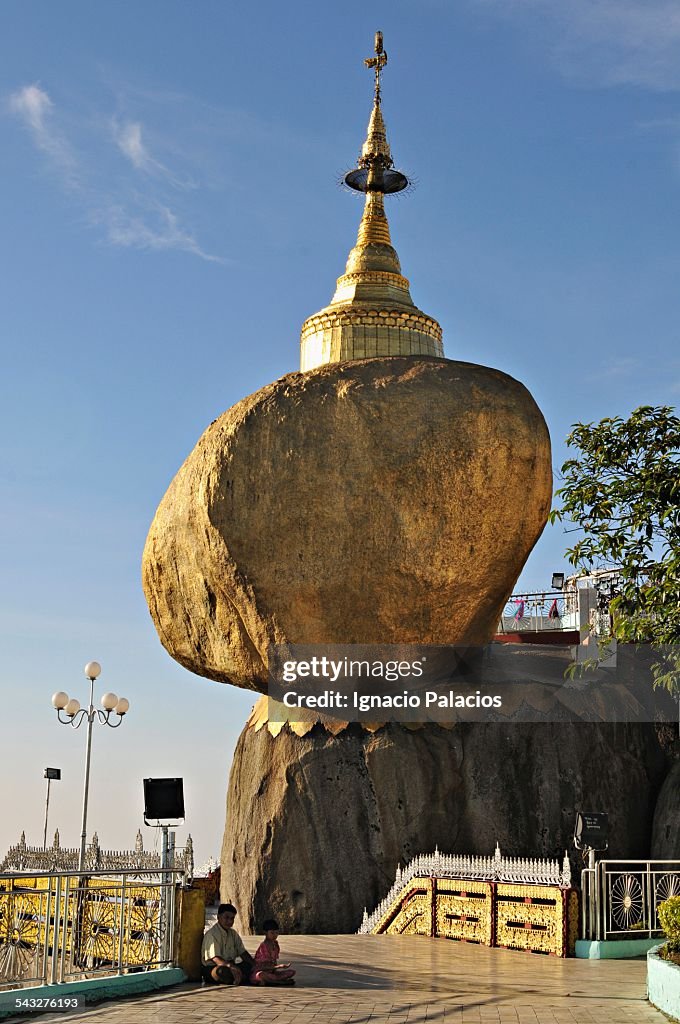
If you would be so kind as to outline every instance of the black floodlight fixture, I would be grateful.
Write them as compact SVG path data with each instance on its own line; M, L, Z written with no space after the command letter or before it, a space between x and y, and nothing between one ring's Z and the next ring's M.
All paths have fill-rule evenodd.
M57 768L52 768L48 767L44 769L44 778L50 780L61 780L61 769Z
M557 572L552 574L552 578L551 585L552 589L562 590L564 586L565 574Z
M179 824L184 821L185 815L182 778L164 778L162 779L144 779L144 821L146 825L161 826L167 826L171 824Z
M574 836L574 842L577 849L582 850L604 851L608 849L608 814L603 812L584 812L578 811L576 817Z

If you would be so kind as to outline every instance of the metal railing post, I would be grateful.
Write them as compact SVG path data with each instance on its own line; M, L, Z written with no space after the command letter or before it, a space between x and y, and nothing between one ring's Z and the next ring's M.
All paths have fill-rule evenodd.
M596 887L595 868L595 856L593 850L589 850L588 863L588 875L589 879L588 896L589 931L588 938L592 940L595 938L595 920L596 904L595 891Z
M67 940L69 912L69 905L70 885L71 877L67 876L65 881L64 896L64 907L62 936L60 954L60 963L59 982L63 984L64 980L66 962ZM71 941L73 947L74 939L74 931L72 922L71 933Z
M168 867L172 869L172 874L168 874L167 878L166 903L167 926L164 957L165 962L170 962L172 958L173 937L175 913L175 881L176 877L175 870L175 847L176 835L174 831L169 833L168 862Z
M57 984L57 978L59 944L61 901L62 877L57 874L55 889L55 901L54 920L52 940L51 984Z
M49 938L49 928L52 892L52 878L50 874L48 878L48 885L44 908L43 954L42 959L42 967L40 979L43 984L47 984L48 964ZM38 934L40 938L40 930Z
M597 862L596 871L595 902L596 924L596 938L599 942L602 938L602 920L605 915L605 909L607 905L605 889L606 881L606 861Z
M125 930L125 912L126 890L126 876L122 873L121 880L121 895L120 912L119 931L118 954L118 973L120 976L123 972L122 966Z
M647 889L647 898L646 902L647 906L648 930L648 938L652 938L656 916L656 907L655 894L652 885L651 862L647 861L646 879Z

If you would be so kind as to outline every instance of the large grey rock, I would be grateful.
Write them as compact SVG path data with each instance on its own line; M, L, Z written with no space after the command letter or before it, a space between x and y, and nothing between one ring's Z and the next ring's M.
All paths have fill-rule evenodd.
M657 859L671 859L680 860L680 761L676 761L663 783L656 805L653 822L652 841L652 856Z
M275 914L286 932L349 932L357 929L365 906L372 910L393 883L396 865L437 846L444 852L491 854L498 840L504 855L563 858L565 849L571 852L575 810L607 810L610 822L610 855L614 857L647 857L654 799L666 768L653 726L562 724L466 724L449 731L433 724L415 732L392 724L370 735L354 725L334 737L317 725L305 736L294 735L286 726L275 738L264 728L246 727L238 742L230 778L222 859L222 898L235 901L245 928L259 928L263 918Z
M161 641L173 657L191 671L213 679L264 691L269 643L484 643L494 634L502 608L547 518L552 488L550 442L543 416L525 387L502 372L472 364L425 357L385 357L336 364L286 376L236 404L209 427L172 482L151 526L143 557L143 589Z

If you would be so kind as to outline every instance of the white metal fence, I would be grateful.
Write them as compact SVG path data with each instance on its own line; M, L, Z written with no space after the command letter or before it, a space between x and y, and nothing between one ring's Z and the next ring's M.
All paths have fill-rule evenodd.
M93 977L151 970L172 965L174 957L175 892L184 875L184 871L127 869L114 872L92 871L85 874L70 872L0 874L0 989L59 983Z
M671 896L680 896L680 860L640 861L616 860L600 860L594 867L582 870L582 934L585 939L598 940L614 940L637 938L653 938L662 934L657 912L658 904Z
M578 595L576 591L565 593L546 592L519 593L511 596L504 607L498 627L498 633L554 631L564 631L578 629Z

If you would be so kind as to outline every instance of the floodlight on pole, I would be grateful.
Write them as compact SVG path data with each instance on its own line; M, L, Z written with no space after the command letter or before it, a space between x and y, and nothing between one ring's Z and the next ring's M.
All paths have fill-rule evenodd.
M44 828L43 850L46 850L47 834L50 793L50 787L53 780L57 781L61 779L61 770L57 768L46 767L44 770L44 777L47 781Z

